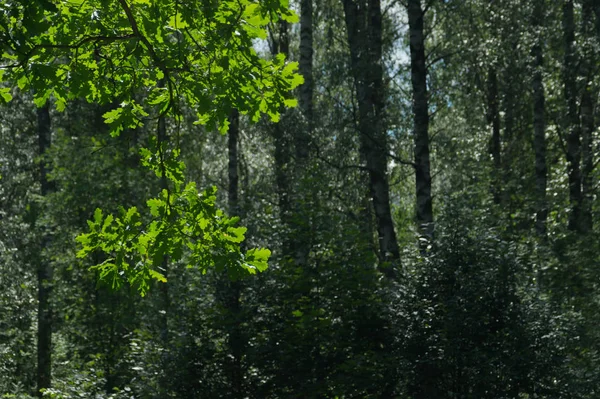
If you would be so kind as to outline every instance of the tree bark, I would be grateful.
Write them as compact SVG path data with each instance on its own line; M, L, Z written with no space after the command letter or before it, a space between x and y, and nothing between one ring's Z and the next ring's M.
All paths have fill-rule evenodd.
M582 200L581 219L580 223L582 232L590 232L593 228L592 210L593 196L593 187L592 174L594 169L593 148L592 150L593 137L593 133L596 127L594 111L595 107L595 99L597 95L594 91L593 80L595 76L592 69L596 62L595 52L592 45L594 32L594 28L592 19L593 13L594 2L590 0L583 1L581 28L582 36L585 43L583 46L583 54L581 62L581 75L583 79L584 85L581 96L581 128L582 146L581 150L582 158L581 182L582 186Z
M408 11L411 61L411 79L413 91L414 145L416 196L416 216L421 235L430 240L433 239L434 226L432 206L429 137L428 131L429 127L428 96L427 89L427 70L425 62L424 15L420 0L408 0Z
M233 109L230 113L229 118L228 145L228 200L229 212L231 216L240 216L238 188L239 184L238 148L239 134L239 113L237 109Z
M581 106L581 129L582 141L581 152L582 158L581 181L582 195L580 228L581 232L586 233L591 231L593 227L592 211L593 195L593 184L592 175L594 168L594 164L592 144L593 140L593 133L595 128L594 107L593 97L591 91L591 82L588 82L582 95Z
M301 0L300 7L301 7L300 14L300 51L299 72L304 78L304 82L299 88L299 105L309 129L303 132L311 132L313 127L313 89L314 85L313 80L313 5L312 0ZM309 149L308 136L300 134L299 139L296 144L296 154L299 158L304 159L308 157Z
M162 298L163 311L161 314L161 338L165 347L168 345L169 337L169 320L170 302L169 287L168 283L160 283L160 290ZM158 145L160 146L167 141L166 119L164 115L161 115L158 120L157 133ZM168 281L169 263L168 255L164 254L162 264L162 273ZM168 182L165 173L162 174L160 181L161 190L168 190ZM164 87L164 82L160 81L158 86Z
M295 132L294 148L295 160L294 174L296 183L294 193L295 215L292 235L296 243L295 248L295 264L302 266L307 264L311 246L310 240L311 220L309 212L310 203L314 198L313 191L307 180L307 169L310 156L310 143L313 127L313 75L312 71L313 53L313 29L312 25L313 15L313 5L312 0L301 0L300 41L300 53L299 72L304 78L304 82L299 88L299 101L304 123L299 126Z
M593 11L596 17L595 22L595 27L597 38L599 41L600 39L600 2L592 0L588 0L593 2L592 3Z
M280 122L272 125L272 132L274 141L275 181L279 207L280 219L286 231L283 235L282 251L283 255L289 255L293 253L293 244L287 231L291 225L292 207L292 200L290 194L290 161L291 155L290 150L289 141L284 128L285 119L285 115L282 109L282 117ZM274 56L279 53L284 54L287 60L289 56L289 46L288 25L287 21L279 20L279 26L278 39L273 43L272 50Z
M545 97L542 73L543 65L543 55L542 42L539 31L538 36L532 50L533 60L533 77L532 82L534 106L534 137L533 144L535 155L536 209L536 232L541 237L546 237L546 226L548 211L547 198L546 200L547 177L546 143L545 136L546 119L545 114ZM543 2L537 1L535 6L533 18L533 26L535 30L540 31L544 17Z
M379 243L380 259L384 262L393 262L399 260L399 251L391 213L389 190L389 184L387 176L387 143L384 125L384 103L382 57L382 24L380 0L343 0L345 19L351 58L351 67L354 78L359 115L358 126L360 137L360 151L365 160L369 176L369 188L376 220ZM395 274L394 268L387 267L382 270L393 279Z
M516 178L514 171L515 160L518 156L515 152L519 143L518 137L516 137L516 111L515 102L516 91L512 84L502 85L502 97L501 106L503 113L503 131L502 140L504 145L503 148L501 180L502 190L501 202L508 216L512 214L515 208L515 204L512 200L515 196L517 188L515 186ZM515 69L515 64L513 60L509 60L502 73L503 77L503 82L510 82L513 77ZM512 50L517 50L515 45Z
M487 111L487 122L492 126L492 135L490 141L489 151L492 157L493 162L492 191L493 199L495 204L500 204L501 200L501 188L502 186L500 177L502 173L501 142L500 129L500 119L498 95L498 87L496 67L490 66L488 70L487 89L487 100L488 104Z
M225 305L228 309L231 315L232 319L231 331L228 337L228 345L231 351L230 368L229 376L234 398L244 398L244 375L242 367L242 361L245 344L241 328L241 305L240 300L242 287L240 281L232 281L228 279L225 284L227 291ZM229 118L228 147L228 200L229 212L231 216L241 216L239 201L239 167L238 163L239 157L238 153L239 139L239 113L237 109L233 109L230 113Z
M38 396L42 396L41 389L51 388L51 381L52 361L51 357L52 349L52 321L53 323L51 300L53 272L51 264L45 257L43 253L44 249L48 247L50 237L46 232L42 232L42 244L40 248L40 253L38 257L37 273L38 287L38 315L37 338L37 392ZM52 190L52 184L47 180L48 166L44 157L51 144L51 122L49 109L49 105L47 104L37 110L39 156L41 157L40 166L40 187L42 196L48 195Z
M566 0L563 6L563 28L565 52L563 68L563 78L565 97L567 108L567 152L566 156L568 165L569 196L571 208L568 223L568 228L572 231L581 232L581 214L582 201L581 178L580 164L581 158L581 149L579 119L577 108L577 95L576 84L577 68L576 57L574 48L575 34L573 0Z

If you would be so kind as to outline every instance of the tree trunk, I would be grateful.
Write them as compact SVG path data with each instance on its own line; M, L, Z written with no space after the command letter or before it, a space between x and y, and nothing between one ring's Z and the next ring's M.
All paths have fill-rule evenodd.
M161 314L161 338L165 347L168 345L169 335L169 312L170 304L169 287L168 283L160 283L160 289L162 300L163 311ZM158 120L157 132L157 136L159 148L167 139L166 121L164 115L161 115ZM168 279L169 265L169 257L165 254L163 257L161 273ZM168 182L164 171L160 180L161 190L168 190ZM158 86L164 87L164 82L160 81Z
M313 124L313 78L312 73L313 51L313 34L312 19L313 7L312 0L301 0L300 43L300 53L299 72L304 78L304 82L299 88L299 101L304 123L295 130L294 142L295 152L295 174L296 187L294 195L295 211L293 230L292 234L295 242L295 260L297 265L301 266L306 265L311 246L311 219L309 210L314 197L312 188L307 180L307 170L310 153L310 139L312 134Z
M568 228L572 231L581 232L581 210L582 204L581 173L580 169L581 151L579 120L577 109L576 86L577 66L575 52L574 48L575 36L573 0L566 0L563 6L563 29L565 49L565 53L563 69L563 77L565 97L567 108L567 152L566 156L568 165L569 196L571 207L571 212L569 215Z
M597 94L593 92L594 88L593 84L594 74L592 69L596 62L595 53L593 47L589 44L593 43L594 28L592 19L593 13L593 1L587 0L583 2L581 28L583 39L585 43L583 47L583 57L581 61L581 74L584 84L581 100L581 106L582 166L581 174L582 188L581 232L590 232L593 227L592 213L593 193L593 186L592 175L594 167L593 151L592 147L593 139L593 133L596 127L594 111Z
M595 27L597 38L599 41L600 39L600 2L592 0L588 0L592 2L592 7L596 18L595 23Z
M501 144L500 129L500 118L498 96L498 90L497 73L495 67L490 66L488 70L487 89L487 100L488 104L487 111L487 122L492 126L492 135L490 141L489 151L492 157L494 169L492 175L492 193L495 204L500 204L501 200L501 188L502 186L500 177L502 173Z
M515 98L516 94L515 89L512 84L502 85L502 97L501 106L503 113L503 134L502 136L503 146L501 179L502 189L501 203L507 216L514 213L517 205L512 199L518 194L518 189L516 185L517 179L514 168L516 163L515 160L519 154L515 152L519 143L518 137L516 137L516 122ZM510 59L502 72L503 76L502 82L508 82L512 79L515 69L515 63ZM516 52L516 46L512 49Z
M285 116L282 109L282 117L280 122L272 125L272 131L274 142L275 181L280 215L280 219L286 231L283 235L282 252L285 257L293 253L293 244L289 237L288 230L291 224L292 208L292 200L290 196L290 160L291 156L289 142L284 128ZM289 56L289 48L288 25L287 21L279 20L279 32L277 40L273 44L272 49L274 57L278 53L284 54L287 60Z
M300 23L300 53L299 72L304 78L304 82L299 88L299 105L308 126L307 132L312 131L313 125L313 87L314 87L312 70L313 56L313 5L312 0L301 0L300 6L301 8L300 12L301 16ZM298 135L299 139L296 144L296 155L303 159L308 157L309 144L307 135Z
M365 160L369 176L369 188L376 220L381 262L393 262L399 260L399 251L391 213L388 178L387 177L387 143L384 125L384 103L382 57L382 22L380 0L359 1L355 0L343 0L346 26L351 56L351 67L354 78L359 111L358 129L360 136L360 151ZM394 279L395 272L393 268L387 267L382 270L390 277Z
M594 109L594 103L591 91L591 82L588 82L582 95L581 106L581 123L582 145L581 149L582 159L581 181L582 195L580 228L581 232L586 233L591 231L593 227L592 213L593 193L593 184L592 175L594 167L593 152L592 145L595 126Z
M226 276L227 280L225 284L227 291L225 305L230 313L232 320L231 330L228 339L228 344L231 351L230 368L229 376L234 398L244 398L244 385L243 387L244 374L242 368L242 360L245 344L241 329L241 306L240 299L242 287L240 281L231 281ZM230 216L241 216L239 201L239 175L238 154L239 132L239 113L237 109L233 109L229 116L228 149L228 176L229 180L228 189L228 203Z
M411 61L411 77L413 93L414 142L416 196L416 211L417 221L421 235L430 240L433 239L434 226L432 206L430 161L429 136L428 132L429 124L427 83L427 70L425 62L424 21L424 14L420 0L408 0L408 11Z
M38 287L38 315L37 338L37 392L38 396L42 396L41 389L47 388L51 388L51 376L52 364L51 360L52 344L52 311L50 299L52 290L53 271L50 263L45 257L43 252L49 243L49 237L47 233L42 231L42 244L40 248L40 253L38 257L37 273ZM40 166L40 181L41 195L45 196L52 191L52 187L47 178L48 166L44 157L51 144L51 122L48 103L45 106L37 110L39 155L41 157Z
M229 119L228 144L228 200L229 212L231 216L240 216L238 189L239 185L239 176L238 172L239 168L238 163L239 116L238 109L234 109L230 112Z
M534 138L533 143L535 155L536 207L536 232L541 237L546 237L546 224L548 212L548 208L546 196L547 180L547 170L546 151L545 128L546 123L545 112L545 97L542 73L543 67L543 58L542 39L538 36L532 50L533 60L533 77L532 82L534 106ZM533 20L533 26L535 30L540 30L544 17L544 7L542 2L538 0L535 5Z

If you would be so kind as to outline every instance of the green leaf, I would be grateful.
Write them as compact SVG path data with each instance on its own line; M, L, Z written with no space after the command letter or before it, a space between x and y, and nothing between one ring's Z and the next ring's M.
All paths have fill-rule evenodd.
M0 88L0 96L2 99L4 103L9 103L12 99L11 89L9 88Z
M292 99L288 99L284 100L284 105L289 108L292 108L297 106L298 104L298 100L294 98Z
M151 215L155 217L156 217L160 216L162 212L161 213L162 209L166 206L166 203L162 200L156 198L152 198L147 201L147 204L150 209Z
M160 282L166 283L167 281L166 277L162 274L155 270L150 269L149 271L150 277Z
M123 113L123 108L116 108L116 109L106 112L103 117L106 123L111 126L110 135L114 137L118 136L123 130L123 126L122 125L121 120Z
M259 272L265 271L268 267L268 259L270 258L271 252L270 250L263 248L257 249L251 249L247 251L246 256L246 261L251 267L255 267Z

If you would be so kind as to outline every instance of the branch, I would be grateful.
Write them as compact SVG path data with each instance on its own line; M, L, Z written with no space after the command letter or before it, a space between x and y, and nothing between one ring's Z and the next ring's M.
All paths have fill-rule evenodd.
M316 151L316 153L315 158L338 170L351 169L356 169L366 171L368 171L368 168L366 166L350 164L345 165L341 165L334 163L330 161L326 158L321 155L320 147L316 145L312 146Z
M459 53L458 51L451 51L453 52L446 53L434 58L428 64L427 62L426 68L429 72L430 67L431 67L436 63L442 60L447 57L455 55Z
M388 152L386 155L387 156L391 158L395 161L401 164L410 166L415 167L417 166L415 162L409 161L404 160Z
M152 45L144 35L140 31L138 27L137 23L129 6L126 0L118 0L127 17L135 36L139 38L146 46L153 60L157 63L158 67L164 71L164 66L161 59L157 55Z
M81 40L74 44L42 44L36 45L25 54L22 61L16 64L6 65L0 66L0 69L7 69L19 67L23 67L32 56L42 49L58 49L71 50L78 49L85 44L91 42L97 43L100 42L104 42L109 43L117 41L128 40L136 37L135 33L122 36L87 36L82 38Z

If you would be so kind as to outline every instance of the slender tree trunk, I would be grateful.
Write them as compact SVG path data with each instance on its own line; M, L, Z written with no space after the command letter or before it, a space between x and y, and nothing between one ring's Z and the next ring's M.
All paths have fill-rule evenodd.
M573 0L566 0L563 6L563 29L565 49L565 54L563 68L563 77L565 97L567 108L567 152L569 191L569 195L571 207L568 226L570 230L581 232L581 214L582 201L581 178L580 164L581 158L581 149L579 119L577 110L576 85L577 68L576 57L574 48L575 34Z
M354 77L359 111L358 129L360 136L360 151L365 160L369 176L369 188L376 220L380 253L380 259L384 262L393 262L399 260L399 251L391 213L388 178L387 177L387 141L384 126L384 103L382 57L382 24L380 0L361 1L355 0L343 0L346 26L351 56L351 66ZM394 279L395 272L393 268L387 267L382 270L390 277Z
M515 154L516 148L519 142L516 133L515 90L512 84L507 84L502 87L503 94L501 103L503 114L503 131L502 140L504 144L504 150L502 160L502 181L502 193L501 200L507 216L513 213L516 205L512 200L517 189L514 184L515 181L513 168L517 155ZM510 59L503 72L504 82L509 82L512 78L515 68L515 63Z
M244 384L243 386L244 374L242 368L242 360L245 344L242 333L241 326L241 306L240 299L242 287L240 281L233 281L226 279L227 293L226 305L231 315L232 319L231 331L228 337L228 344L231 351L230 380L234 398L244 398ZM228 198L229 212L231 216L241 216L239 201L239 168L238 161L239 157L238 153L239 137L239 113L237 109L233 109L229 116L228 149L228 176L229 180L228 191Z
M408 0L408 10L410 45L411 63L411 79L413 91L414 142L415 170L416 196L416 211L417 221L421 234L429 240L433 239L434 226L432 206L430 160L429 137L428 131L429 127L428 97L427 88L427 70L425 62L424 15L420 0Z
M169 335L169 320L170 304L169 287L168 283L160 283L160 290L162 298L162 304L163 308L161 324L161 338L165 346L168 345ZM158 120L157 135L159 147L166 142L167 138L166 121L165 116L160 116ZM168 279L169 260L167 255L164 255L161 267L162 267L162 274ZM160 180L161 190L165 190L168 189L168 182L164 173ZM164 82L160 81L159 85L164 87Z
M539 32L532 50L533 60L533 77L532 82L534 106L534 137L533 144L535 155L535 165L536 199L537 203L536 208L536 232L541 237L546 237L546 224L548 212L548 206L546 197L547 179L546 143L545 134L546 119L545 114L545 97L542 73L543 65L543 55L542 42ZM536 30L540 30L544 17L543 15L544 11L542 1L537 1L533 17L533 25Z
M593 150L592 146L593 140L593 133L596 127L594 111L595 107L595 99L597 95L594 91L593 80L595 74L591 71L596 62L594 48L590 45L593 41L594 29L592 18L593 16L593 0L587 0L583 2L582 14L581 31L585 42L583 49L583 54L581 62L581 73L585 85L582 89L581 106L582 167L582 193L581 228L582 232L588 232L592 230L593 226L592 214L593 192L593 187L592 174L594 167Z
M592 174L594 167L593 150L592 145L595 126L594 109L594 103L591 91L591 85L589 84L585 87L581 102L581 124L582 144L581 148L582 160L581 180L582 196L580 228L582 232L586 233L591 231L593 227L592 211L593 195L593 187Z
M42 232L42 243L38 260L37 270L38 290L37 362L37 390L38 396L42 396L41 389L47 388L51 388L51 377L52 363L51 359L52 345L52 310L50 298L52 291L52 287L53 271L50 263L45 257L43 253L44 249L48 246L50 238L46 232ZM47 178L48 166L44 157L51 144L51 122L49 109L49 105L48 104L37 110L39 155L41 157L40 166L40 181L41 195L45 196L52 191L52 187Z
M282 252L285 257L293 253L293 244L288 231L291 225L292 209L292 199L290 195L290 160L291 156L290 151L289 141L284 128L285 116L282 111L282 117L280 122L272 125L272 132L274 140L275 181L281 222L286 230L283 236ZM287 21L279 20L279 32L277 40L272 46L273 55L280 53L285 55L286 59L289 57L289 46L288 25Z
M301 20L300 33L300 53L299 72L304 78L304 84L299 87L299 102L304 122L295 132L294 140L295 154L295 174L296 187L294 195L295 212L293 237L296 243L295 248L295 258L296 264L302 266L307 264L311 246L311 229L310 204L314 199L313 190L308 181L307 170L310 154L310 139L312 134L313 124L313 75L312 71L313 53L313 29L312 25L313 15L313 5L312 0L301 0L300 7Z
M587 0L592 2L592 7L596 18L595 21L595 27L597 38L599 41L600 39L600 2L592 0Z
M299 102L301 110L308 126L307 132L311 132L313 127L313 86L314 88L313 78L313 4L312 0L301 0L300 21L300 53L299 72L304 78L304 82L299 88ZM299 139L296 144L296 155L302 159L308 158L310 136L302 135L298 135Z
M492 133L490 141L489 150L492 157L494 168L493 172L492 193L495 204L500 204L501 200L501 188L502 186L500 177L502 173L501 142L500 129L500 119L498 95L498 85L496 67L490 66L488 70L487 87L487 100L488 104L487 111L487 122L492 126Z
M228 147L228 203L230 216L240 216L238 188L239 184L238 148L239 134L239 113L237 109L233 109L230 113L229 118Z

